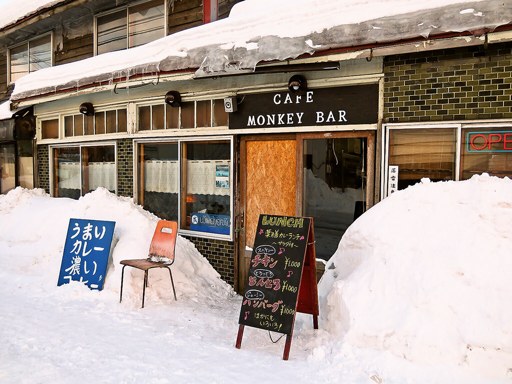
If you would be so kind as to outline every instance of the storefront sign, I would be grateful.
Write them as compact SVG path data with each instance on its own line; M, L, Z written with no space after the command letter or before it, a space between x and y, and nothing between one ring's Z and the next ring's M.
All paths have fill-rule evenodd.
M201 213L193 213L191 216L191 224L190 229L196 231L219 234L229 235L230 231L230 218L228 215L224 215Z
M303 95L298 95L287 92L239 96L238 111L230 114L229 125L230 129L251 128L286 127L339 125L358 124L375 124L378 119L378 84L307 90Z
M512 131L484 131L482 132L469 132L466 137L467 149L468 152L478 153L485 152L512 152Z
M108 262L115 224L116 222L106 221L75 219L71 218L69 224L66 239L58 282L58 286L74 281L79 281L85 284L90 288L100 290L103 288Z

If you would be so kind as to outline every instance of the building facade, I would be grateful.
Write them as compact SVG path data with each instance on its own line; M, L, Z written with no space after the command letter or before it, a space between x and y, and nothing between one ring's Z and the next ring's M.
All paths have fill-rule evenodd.
M463 180L483 171L501 177L512 176L512 90L512 36L510 22L494 30L445 34L428 38L420 36L404 42L399 36L384 43L342 46L282 60L261 60L253 70L234 73L198 72L196 64L174 70L151 69L132 77L112 76L111 80L85 79L75 86L14 95L9 101L19 115L7 120L33 119L34 134L24 139L32 148L33 177L31 186L43 188L53 196L77 198L101 186L118 195L132 197L134 201L160 217L178 221L181 235L190 239L226 281L241 290L245 285L258 217L261 213L313 217L319 267L336 251L341 236L354 220L389 194L422 180ZM154 7L162 6L166 28L158 33L171 33L171 23L177 28L195 26L217 18L211 15L211 2L150 1L106 9L106 2L98 2L98 9L88 16L90 35L61 39L54 55L62 61L93 57L122 43L124 50L144 34L119 33L119 21L141 14L149 18ZM184 11L177 27L175 17L186 3L197 5ZM232 3L218 1L218 9L229 9ZM21 168L21 149L15 162ZM22 145L13 137L9 145ZM18 72L16 65L8 73ZM18 178L27 174L18 170ZM24 186L20 180L11 184Z

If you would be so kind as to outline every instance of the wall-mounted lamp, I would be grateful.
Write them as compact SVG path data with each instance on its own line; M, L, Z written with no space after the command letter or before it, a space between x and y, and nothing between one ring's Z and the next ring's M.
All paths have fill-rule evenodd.
M87 116L93 116L94 114L94 108L92 104L93 103L87 102L80 104L79 111L80 113Z
M307 82L305 77L301 75L293 75L289 80L288 84L288 88L291 93L302 93L306 91L307 89Z
M170 91L166 93L165 98L165 103L171 106L172 107L179 107L181 103L181 96L179 92L177 91Z

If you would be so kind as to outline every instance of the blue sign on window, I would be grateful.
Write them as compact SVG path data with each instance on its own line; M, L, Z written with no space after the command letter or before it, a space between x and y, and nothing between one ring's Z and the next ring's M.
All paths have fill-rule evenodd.
M58 282L58 286L74 281L78 281L82 282L92 289L102 290L103 288L113 235L115 222L107 221L76 219L71 218L69 223Z
M199 231L203 232L229 235L230 231L230 216L226 215L213 214L199 213L193 213L191 217L191 230Z

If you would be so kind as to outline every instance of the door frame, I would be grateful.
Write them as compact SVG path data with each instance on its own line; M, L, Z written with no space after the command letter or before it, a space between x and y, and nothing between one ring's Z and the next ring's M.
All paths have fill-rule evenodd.
M235 265L235 290L242 292L245 287L241 285L244 279L242 274L247 272L244 264L245 260L246 245L245 236L245 215L247 207L247 142L254 141L265 141L296 140L296 133L286 134L258 134L240 135L237 141L239 154L238 171L238 178L239 186L237 189L238 195L236 201L237 201L235 231L235 247L237 254ZM299 172L296 166L296 181ZM299 191L297 189L296 202L299 197L298 195Z
M260 134L241 135L238 140L239 158L238 168L239 184L236 208L235 243L235 247L237 254L235 265L235 288L238 292L242 292L245 286L241 286L244 279L242 275L247 272L244 265L246 248L245 237L245 215L247 207L247 142L252 141L263 141L296 140L296 168L295 172L297 189L296 190L296 200L295 215L300 217L303 213L303 203L304 194L303 190L304 176L303 168L304 140L309 139L354 138L367 138L366 151L366 210L374 205L375 187L376 136L377 132L374 130L355 130L353 131L321 132L300 133Z

